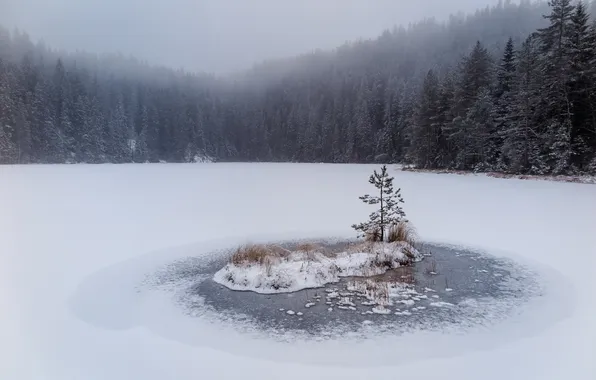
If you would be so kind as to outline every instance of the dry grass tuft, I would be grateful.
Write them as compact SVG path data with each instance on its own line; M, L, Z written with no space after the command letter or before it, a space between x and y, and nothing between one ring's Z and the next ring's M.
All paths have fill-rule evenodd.
M308 261L320 261L320 254L328 258L332 258L337 257L337 253L328 248L314 243L310 243L306 242L307 243L300 243L295 247L294 251L304 252Z
M310 243L301 243L296 246L296 250L299 251L308 252L312 252L320 250L320 247L314 244Z
M287 251L282 248L277 246L259 245L248 244L240 247L235 251L230 260L231 263L235 265L250 264L269 265L288 255Z
M388 242L404 242L414 246L417 238L415 228L408 222L403 221L395 225L391 226L389 229L387 239Z

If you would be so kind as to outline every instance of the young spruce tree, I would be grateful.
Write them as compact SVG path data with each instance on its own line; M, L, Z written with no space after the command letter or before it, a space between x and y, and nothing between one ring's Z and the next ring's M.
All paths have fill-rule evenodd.
M393 187L393 182L394 178L389 176L386 166L383 165L379 174L376 169L369 179L369 183L373 185L378 189L379 195L377 196L366 195L359 197L363 202L372 205L379 205L377 210L370 214L368 222L353 225L352 228L363 233L363 237L367 234L378 234L379 241L384 241L387 234L388 228L401 222L405 217L405 213L399 204L404 202L400 193L401 189L395 191Z

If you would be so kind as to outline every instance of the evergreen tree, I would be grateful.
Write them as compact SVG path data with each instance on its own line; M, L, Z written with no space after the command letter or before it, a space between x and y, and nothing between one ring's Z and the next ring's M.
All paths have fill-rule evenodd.
M439 146L438 113L439 89L439 81L434 71L430 70L426 76L418 102L418 106L414 118L414 123L412 126L412 141L409 154L411 159L419 168L436 168Z
M567 171L570 167L573 154L572 147L573 110L571 94L569 86L571 69L572 34L573 30L571 21L573 16L574 8L570 0L553 0L548 2L551 7L551 13L545 17L551 23L548 27L539 29L537 33L542 48L542 72L544 76L544 85L541 92L543 99L540 111L546 116L545 124L546 128L547 143L550 148L548 156L553 172L559 174Z
M464 121L466 133L468 133L468 145L462 148L460 156L458 160L459 167L467 170L472 169L478 171L487 171L494 170L497 166L499 160L500 142L492 116L494 112L493 107L493 99L489 90L486 87L477 97L477 99L469 110Z
M479 93L486 89L489 89L492 83L493 68L492 65L492 58L486 49L479 40L470 54L464 58L461 64L460 81L457 91L457 115L461 116L465 116L472 105L476 100Z
M546 174L547 168L543 152L543 137L539 130L544 116L539 111L541 103L541 90L542 84L540 66L539 44L536 36L530 36L523 44L520 50L516 72L510 113L506 117L505 124L506 128L499 133L504 140L502 151L502 161L507 172L517 173Z
M491 137L495 152L498 157L495 162L487 166L494 170L504 170L506 165L502 154L503 142L503 133L508 127L508 118L512 111L512 104L514 100L514 86L516 67L516 53L514 47L513 39L509 38L500 64L497 70L497 83L492 110L492 122L494 125L494 131Z
M455 81L451 73L448 73L440 85L437 109L436 127L439 134L438 139L438 149L436 162L437 162L438 167L445 168L452 166L455 159L455 150L450 143L447 137L448 137L450 128L453 124L454 114L455 90Z
M352 225L354 229L364 234L378 234L380 241L385 241L389 227L396 225L405 219L405 213L399 204L404 203L401 194L401 189L395 191L393 187L393 182L394 178L389 176L386 166L383 164L380 174L375 170L369 179L369 183L375 186L379 194L378 196L365 195L359 198L365 203L371 205L378 205L379 208L374 212L370 214L368 222Z
M595 75L596 69L592 66L596 53L596 34L592 33L589 26L589 17L584 4L580 1L576 6L575 11L570 20L571 31L570 44L570 68L569 87L572 117L571 140L573 153L571 164L580 170L585 170L594 152L588 147L596 141L594 133L596 129L596 110L592 101L595 91L596 79Z
M515 64L516 54L513 39L510 37L507 42L500 65L499 65L497 73L497 85L496 94L497 98L503 97L503 95L512 91L514 76L516 68L516 62Z
M456 169L469 170L474 169L482 158L481 149L486 144L484 131L479 125L485 117L482 116L487 111L485 103L485 94L490 90L493 74L492 59L486 48L478 41L471 53L462 61L460 71L460 80L456 88L454 118L451 124L447 130L449 141L457 151L453 165Z
M18 159L18 155L17 148L12 139L12 129L9 125L0 126L0 164L13 164L17 163Z
M116 107L109 120L106 132L104 138L107 142L106 151L115 163L131 162L131 153L129 145L129 140L130 132L128 126L128 119L125 111L122 97L118 96L116 103Z

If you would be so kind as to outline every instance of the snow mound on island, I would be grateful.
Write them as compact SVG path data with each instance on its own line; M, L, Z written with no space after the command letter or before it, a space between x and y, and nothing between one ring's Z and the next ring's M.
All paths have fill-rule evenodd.
M365 243L350 247L347 251L332 254L316 251L290 251L283 257L274 257L261 263L251 262L229 263L216 273L213 278L214 281L232 290L245 291L252 291L264 294L287 293L294 292L305 289L323 287L327 284L338 282L341 277L349 277L354 276L365 277L383 274L387 271L422 259L422 254L410 244L404 242L380 243Z

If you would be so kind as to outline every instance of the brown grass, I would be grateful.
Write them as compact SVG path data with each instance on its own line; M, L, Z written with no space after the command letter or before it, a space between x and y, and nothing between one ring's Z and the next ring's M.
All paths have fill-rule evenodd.
M316 259L315 253L318 252L322 252L323 249L314 244L310 243L302 243L298 245L297 245L295 250L298 251L305 252L307 261L315 261Z
M321 254L326 257L333 258L337 256L338 251L334 252L334 251L326 247L316 244L307 242L305 243L300 243L295 247L294 251L300 251L306 253L306 259L309 261L315 261L319 260L316 254Z
M248 244L238 248L231 257L230 262L235 265L250 264L256 264L269 266L274 262L288 255L288 252L281 247L270 245L258 245Z
M408 222L403 221L395 225L391 226L389 229L387 239L388 242L403 242L408 243L413 246L416 242L416 232L413 226Z
M316 251L320 249L321 248L316 245L311 243L301 243L297 245L296 248L297 251L310 252Z

